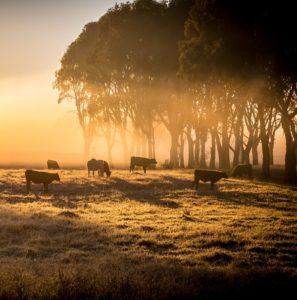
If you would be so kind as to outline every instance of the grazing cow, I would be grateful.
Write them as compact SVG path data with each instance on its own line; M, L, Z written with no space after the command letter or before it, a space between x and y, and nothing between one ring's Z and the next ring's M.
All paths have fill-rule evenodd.
M251 179L253 176L253 172L252 165L250 164L239 164L234 167L231 174L232 177L240 177L247 176Z
M130 172L132 172L134 170L135 166L139 166L143 167L144 173L146 173L146 170L149 165L153 164L157 164L157 162L153 157L152 159L140 157L136 157L132 156L131 158L130 165Z
M61 169L60 168L57 161L52 160L48 160L47 163L48 169L57 170Z
M48 190L48 185L52 183L54 181L60 181L60 178L58 173L54 173L40 172L32 170L26 170L25 173L27 188L27 192L29 192L31 187L31 182L38 184L41 184L41 182L44 186L44 192L47 192Z
M106 176L110 178L111 172L109 168L109 164L106 161L102 160L100 160L92 159L87 162L88 174L89 177L90 175L91 170L93 173L93 177L95 171L98 171L98 176L104 176L104 173L106 173Z
M195 186L196 189L198 189L199 183L200 180L204 182L211 182L211 189L213 189L214 183L218 182L221 178L228 178L227 174L225 172L213 170L196 169L194 173L194 180L192 186Z

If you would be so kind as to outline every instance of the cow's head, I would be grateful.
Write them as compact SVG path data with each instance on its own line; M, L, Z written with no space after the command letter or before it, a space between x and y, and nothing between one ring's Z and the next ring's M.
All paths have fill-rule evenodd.
M58 173L53 174L54 176L54 180L59 181L60 181L60 178Z
M157 164L157 162L155 158L151 159L150 160L151 164Z
M111 171L109 169L107 172L106 170L107 177L110 177L111 175Z

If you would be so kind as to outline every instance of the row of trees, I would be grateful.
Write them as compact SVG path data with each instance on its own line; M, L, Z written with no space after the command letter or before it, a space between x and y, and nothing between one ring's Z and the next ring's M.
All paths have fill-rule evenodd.
M59 91L59 101L69 100L74 101L85 142L85 154L87 158L95 136L102 135L106 141L110 161L112 161L112 151L116 140L120 139L125 159L131 154L155 156L156 128L162 125L170 135L169 157L172 167L205 167L226 169L241 162L258 164L258 148L262 149L262 177L269 177L277 128L282 128L286 138L286 181L296 182L297 115L296 62L296 42L294 38L294 18L289 1L282 1L282 6L267 2L220 0L173 0L161 3L153 0L138 0L133 2L115 6L96 22L87 24L78 38L71 44L62 58L60 70L56 74L55 86ZM185 149L188 155L184 159Z

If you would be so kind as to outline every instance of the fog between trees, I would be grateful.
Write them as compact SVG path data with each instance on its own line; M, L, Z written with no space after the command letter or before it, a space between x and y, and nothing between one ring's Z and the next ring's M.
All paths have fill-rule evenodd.
M155 133L162 127L170 134L170 143L167 148L170 167L179 168L195 166L228 169L239 163L259 164L258 151L262 158L262 177L270 178L270 166L273 162L273 151L277 129L284 131L286 141L285 170L285 181L296 183L297 114L296 57L297 47L294 35L294 10L290 1L286 1L280 6L269 1L239 1L223 0L217 1L173 0L160 3L152 0L139 0L134 2L114 6L97 22L87 24L80 35L68 48L61 61L61 67L56 74L55 86L59 91L59 101L71 100L75 104L85 143L85 158L89 158L90 149L97 135L104 137L108 151L108 159L112 164L115 147L121 146L127 164L131 155L158 156L155 150L157 144L162 142L162 136Z

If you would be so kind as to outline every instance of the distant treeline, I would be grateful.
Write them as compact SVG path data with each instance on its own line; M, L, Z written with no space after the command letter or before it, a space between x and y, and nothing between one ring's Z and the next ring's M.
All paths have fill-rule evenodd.
M297 46L294 2L285 0L280 2L247 0L242 1L222 0L175 0L159 2L151 0L139 0L129 3L116 5L96 22L87 24L80 35L68 48L61 61L61 68L56 74L55 86L59 91L59 101L68 100L74 101L85 142L85 153L88 158L93 139L98 135L105 136L110 162L116 138L120 138L125 159L134 153L155 157L155 127L162 124L171 136L171 143L168 147L169 164L175 168L192 167L197 166L215 168L218 160L219 168L226 169L241 162L258 164L258 148L262 154L262 177L270 178L270 166L273 162L273 150L277 128L282 128L286 142L285 167L285 181L296 183L297 113ZM187 148L187 158L183 157ZM208 151L211 155L206 159Z

